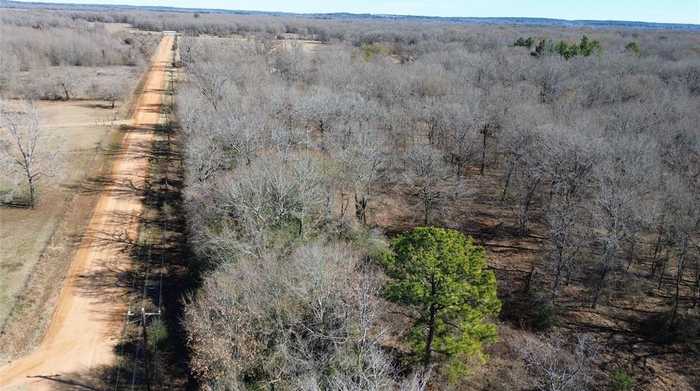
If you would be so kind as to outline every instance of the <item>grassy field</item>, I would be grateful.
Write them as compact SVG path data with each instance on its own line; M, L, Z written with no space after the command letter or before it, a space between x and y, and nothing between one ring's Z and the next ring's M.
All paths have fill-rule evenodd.
M102 171L106 160L105 151L121 137L115 117L123 116L125 109L118 105L115 109L111 109L111 103L102 101L64 101L48 102L37 102L41 126L57 136L55 147L63 157L57 174L40 184L38 204L35 209L13 208L6 207L0 208L0 241L2 248L0 255L0 324L4 332L9 327L6 323L10 314L22 312L17 306L18 301L22 302L21 307L29 304L19 299L26 295L42 297L44 293L31 290L33 276L50 270L60 273L67 265L80 227L85 219L89 218L91 199L96 197L84 184L87 179L97 175ZM53 275L52 279L55 283L61 275ZM59 236L73 240L56 240ZM49 288L61 284L49 284Z

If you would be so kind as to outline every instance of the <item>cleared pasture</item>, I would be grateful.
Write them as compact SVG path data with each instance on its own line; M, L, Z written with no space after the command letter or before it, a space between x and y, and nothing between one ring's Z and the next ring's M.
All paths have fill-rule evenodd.
M62 158L56 174L39 185L38 203L34 209L6 207L0 208L0 241L2 248L0 256L0 324L4 330L7 319L20 297L27 295L43 296L42 292L23 289L32 285L28 282L38 270L38 261L51 263L48 269L60 271L67 265L73 244L71 240L66 241L54 240L58 235L75 239L83 220L69 217L73 215L82 215L84 219L90 216L85 210L94 195L91 187L84 185L86 181L100 173L107 158L105 153L120 137L118 122L112 119L124 108L118 102L113 110L109 101L86 100L82 101L41 101L36 103L39 112L40 126L50 132L54 143L51 147L57 149ZM60 283L42 287L49 290L58 288ZM53 275L52 282L60 281L60 275Z

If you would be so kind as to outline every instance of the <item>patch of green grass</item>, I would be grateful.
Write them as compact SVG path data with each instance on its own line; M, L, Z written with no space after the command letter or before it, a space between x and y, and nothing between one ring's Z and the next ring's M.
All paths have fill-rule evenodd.
M361 53L363 57L367 62L378 55L384 55L386 56L391 54L391 50L385 46L381 44L377 43L370 44L362 44L360 48Z

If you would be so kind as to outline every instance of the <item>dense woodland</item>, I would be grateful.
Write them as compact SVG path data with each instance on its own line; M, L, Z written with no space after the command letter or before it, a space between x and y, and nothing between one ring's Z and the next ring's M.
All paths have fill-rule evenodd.
M184 298L183 320L192 382L206 390L273 389L338 390L432 389L581 391L591 389L633 390L696 389L700 381L695 365L700 351L700 109L700 36L695 32L464 25L430 22L347 20L181 13L71 12L36 15L12 11L0 14L0 90L6 96L57 99L99 95L68 90L73 73L86 67L142 64L152 47L151 35L104 28L111 23L126 23L145 31L177 30L180 68L175 110L184 163L184 202L191 269L197 271L196 288ZM50 70L35 89L17 81L37 70Z
M620 31L367 22L349 23L263 18L265 28L249 28L262 18L179 15L152 26L208 36L187 36L179 41L184 76L177 93L177 112L185 142L185 200L191 241L197 261L209 267L203 286L187 305L186 320L193 373L206 389L278 388L289 389L421 389L427 383L439 388L575 390L592 389L657 389L659 378L673 377L674 387L690 389L699 383L690 363L698 353L700 282L698 237L700 42L697 34L661 31ZM413 343L428 331L421 304L391 292L401 274L392 260L416 226L448 227L468 234L487 247L487 262L497 274L500 304L488 306L465 328L458 314L443 315L442 342L433 355L422 353L426 343ZM643 345L653 353L638 353L620 347L621 343ZM290 37L319 40L322 44L277 39ZM472 310L486 304L481 298L469 300ZM486 331L496 323L501 343ZM448 342L468 339L456 352Z

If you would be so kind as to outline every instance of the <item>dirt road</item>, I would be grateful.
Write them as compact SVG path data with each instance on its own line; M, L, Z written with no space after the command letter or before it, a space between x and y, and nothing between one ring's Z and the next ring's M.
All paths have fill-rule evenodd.
M119 341L127 309L127 284L123 280L132 265L130 252L138 237L139 218L143 209L142 192L148 172L148 159L156 125L161 124L161 103L164 98L166 69L172 59L173 35L164 35L152 59L152 63L132 118L133 126L124 138L121 155L115 159L111 175L94 211L81 244L73 259L48 329L40 346L33 352L0 368L0 387L4 390L35 390L54 389L62 385L80 387L75 377L95 369L115 364L116 358L114 348Z

